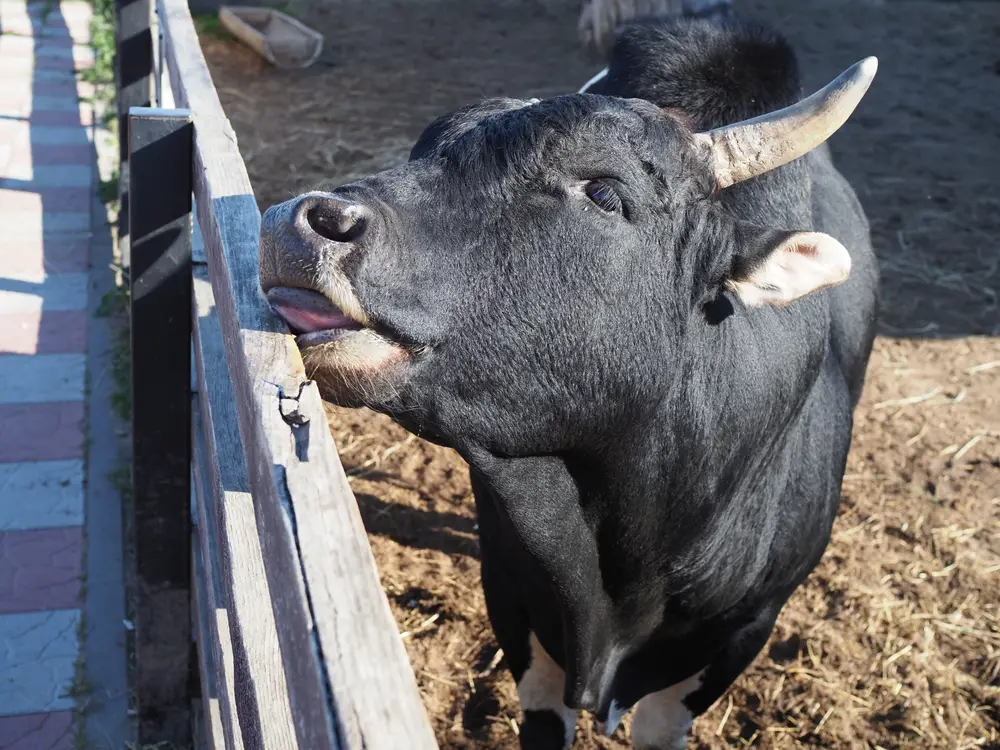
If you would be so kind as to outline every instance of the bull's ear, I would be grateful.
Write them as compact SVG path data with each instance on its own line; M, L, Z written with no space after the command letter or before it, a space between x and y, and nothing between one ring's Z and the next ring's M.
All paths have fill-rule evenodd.
M848 278L851 267L851 258L845 247L830 235L817 232L797 232L776 237L769 249L765 249L751 261L739 261L724 285L748 306L786 305L796 299L823 288L840 284Z

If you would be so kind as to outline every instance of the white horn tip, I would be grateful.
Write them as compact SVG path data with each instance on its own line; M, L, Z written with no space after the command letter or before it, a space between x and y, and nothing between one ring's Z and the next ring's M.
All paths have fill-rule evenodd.
M862 77L870 81L874 78L878 68L878 59L874 55L866 58L858 63L858 71Z

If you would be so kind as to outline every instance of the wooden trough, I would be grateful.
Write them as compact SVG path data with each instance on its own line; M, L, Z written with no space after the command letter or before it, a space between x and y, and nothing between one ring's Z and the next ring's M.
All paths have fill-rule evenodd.
M324 39L323 35L306 26L297 20L279 11L265 7L249 6L222 6L219 11L219 22L237 38L277 67L285 69L299 69L308 67L314 63L321 53Z

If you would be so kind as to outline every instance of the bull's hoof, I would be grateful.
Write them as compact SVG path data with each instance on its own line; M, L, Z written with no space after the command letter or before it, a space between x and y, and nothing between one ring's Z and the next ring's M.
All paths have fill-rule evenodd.
M562 719L553 711L530 711L525 711L525 717L519 729L520 745L523 750L563 750L571 744L566 742L566 729Z

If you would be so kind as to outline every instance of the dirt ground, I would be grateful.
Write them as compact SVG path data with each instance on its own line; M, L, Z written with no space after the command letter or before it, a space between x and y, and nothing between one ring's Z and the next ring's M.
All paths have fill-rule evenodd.
M831 140L838 164L855 185L872 221L874 243L882 262L884 308L843 489L843 503L830 548L819 567L786 606L769 647L723 699L695 724L693 747L1000 748L1000 338L1000 192L996 186L1000 165L1000 3L905 0L737 0L737 8L781 25L800 50L808 88L817 88L863 55L881 58L877 82L849 124ZM221 97L234 124L261 208L310 188L339 184L402 161L423 126L440 113L489 95L548 96L573 90L601 66L582 52L576 38L577 0L347 0L293 8L301 18L326 34L327 48L318 66L301 73L275 72L237 44L206 33L203 42ZM442 748L515 748L517 707L513 684L491 634L480 587L475 520L466 467L452 452L418 441L379 415L330 408L330 422L362 510L380 571ZM574 748L627 748L628 723L611 739L596 736L587 717L581 719Z

